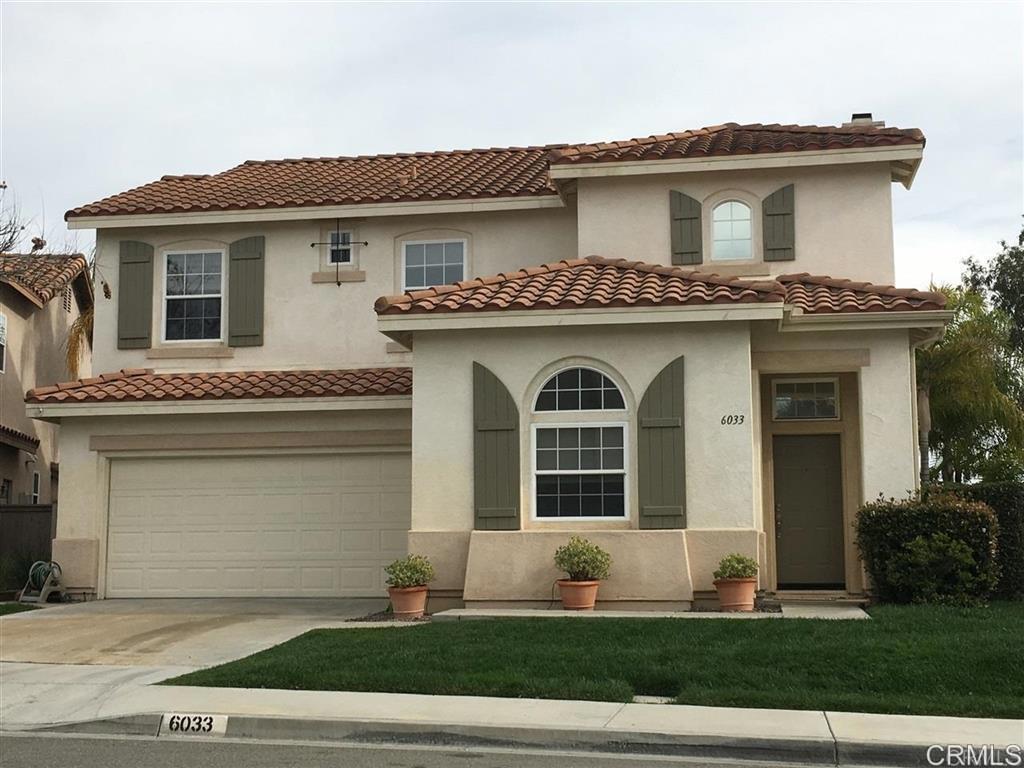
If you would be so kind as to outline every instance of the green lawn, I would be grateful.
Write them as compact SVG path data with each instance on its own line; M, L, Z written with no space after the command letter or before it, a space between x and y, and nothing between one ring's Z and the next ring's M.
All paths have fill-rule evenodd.
M174 678L168 684L318 690L371 691L625 701L636 695L671 696L686 704L997 717L1024 717L1024 603L1004 603L978 609L931 607L879 607L871 610L872 621L675 619L514 619L426 624L416 627L314 630L274 648L234 662Z
M4 602L0 604L0 616L32 610L36 609L37 606L24 604L20 604L15 602Z

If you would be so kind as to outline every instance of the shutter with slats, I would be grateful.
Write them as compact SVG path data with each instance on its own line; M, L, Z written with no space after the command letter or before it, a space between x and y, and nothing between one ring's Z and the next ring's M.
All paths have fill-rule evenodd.
M146 349L151 347L151 339L153 319L153 270L154 248L150 244L136 241L121 241L119 245L117 344L119 349Z
M517 407L506 387L490 370L475 361L473 367L474 451L474 490L475 528L479 530L517 530L520 526L519 416Z
M264 280L265 262L265 237L254 236L231 243L230 248L228 302L228 343L230 347L261 346L263 341Z
M702 237L701 202L680 192L673 190L670 195L672 263L676 265L702 264Z
M645 529L686 528L685 498L684 403L684 359L679 357L663 369L648 387L642 399L638 413L638 477L640 513L638 526Z
M795 259L794 186L792 184L781 188L763 200L763 227L764 261L786 261Z

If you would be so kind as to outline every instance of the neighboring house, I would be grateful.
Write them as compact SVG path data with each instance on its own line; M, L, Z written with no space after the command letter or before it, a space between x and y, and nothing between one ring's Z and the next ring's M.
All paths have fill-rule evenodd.
M59 467L57 425L32 419L26 414L25 391L36 386L67 378L66 343L71 326L81 313L92 306L93 296L85 257L81 255L21 254L2 253L0 257L0 504L56 504ZM79 369L83 373L90 372L87 348Z
M475 604L547 604L552 594L554 548L570 533L583 533L609 549L615 562L601 599L639 607L684 606L712 593L712 572L723 555L737 550L761 560L761 587L772 591L860 595L865 586L851 531L857 505L880 494L902 495L916 486L914 347L937 337L949 316L938 294L889 287L894 275L891 183L909 187L922 159L924 136L857 117L839 128L733 124L615 143L253 162L214 175L169 177L67 212L71 228L96 228L98 265L110 279L114 299L96 307L94 368L101 376L28 393L31 414L60 424L65 481L76 493L64 500L54 549L73 587L102 596L383 595L382 565L409 550L428 555L437 567L434 597Z

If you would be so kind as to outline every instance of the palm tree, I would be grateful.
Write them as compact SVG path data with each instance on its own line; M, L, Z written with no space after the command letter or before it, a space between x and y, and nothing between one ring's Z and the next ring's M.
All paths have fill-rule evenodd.
M1021 383L1020 361L1015 359L1010 342L1010 322L1002 312L987 307L982 296L964 287L939 289L948 297L948 307L955 313L942 338L930 347L917 351L917 388L921 483L931 481L930 458L933 452L939 456L938 471L943 480L964 481L979 475L994 452L1006 457L1024 458L1024 411L1015 395Z
M79 315L69 328L65 343L66 363L71 380L79 378L80 370L80 363L87 346L91 346L93 330L94 307L90 306Z

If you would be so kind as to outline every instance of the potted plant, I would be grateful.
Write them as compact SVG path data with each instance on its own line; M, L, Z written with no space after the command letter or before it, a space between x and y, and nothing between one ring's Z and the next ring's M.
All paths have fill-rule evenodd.
M394 617L401 619L411 619L423 616L425 610L429 583L436 577L434 567L425 556L411 554L393 562L384 569L387 576L386 580Z
M569 578L558 580L563 607L567 610L594 610L600 581L610 576L611 556L599 546L588 540L574 535L566 545L561 546L555 553L554 561L559 570L564 571Z
M717 590L721 609L726 612L753 611L758 563L753 559L738 553L732 553L722 559L717 570L713 574L715 579L714 584Z

